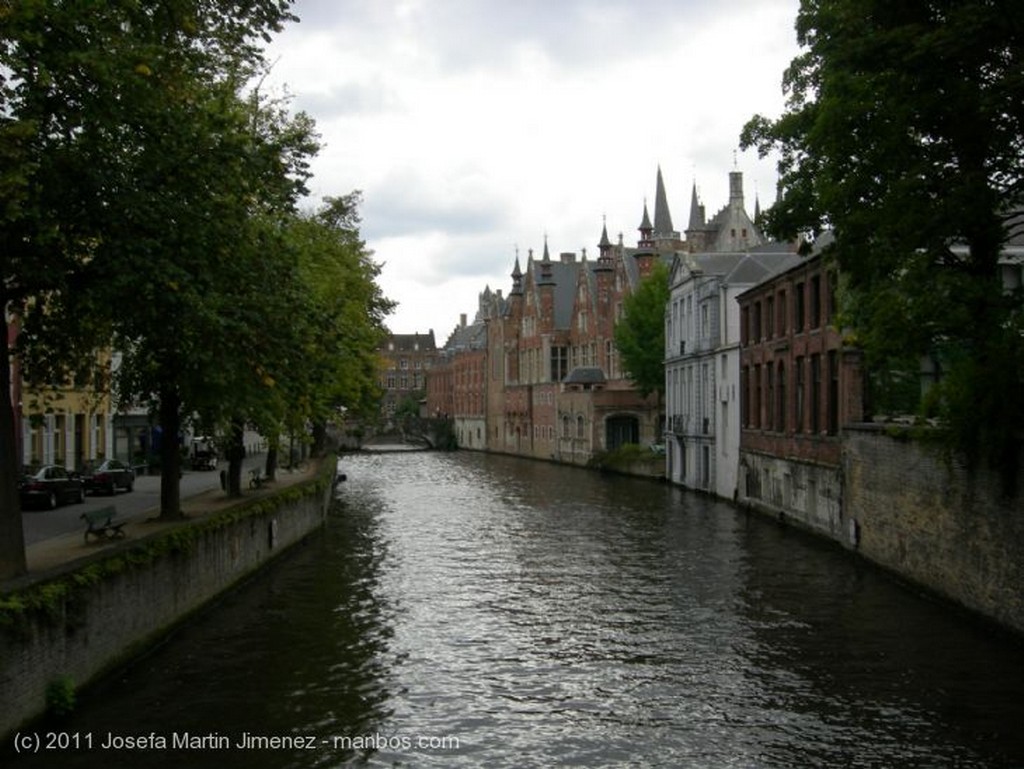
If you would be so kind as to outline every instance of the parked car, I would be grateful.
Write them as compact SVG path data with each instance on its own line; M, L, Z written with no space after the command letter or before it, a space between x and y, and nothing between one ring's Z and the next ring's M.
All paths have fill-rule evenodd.
M53 465L46 465L31 473L23 475L19 487L21 506L26 507L39 506L54 510L60 503L83 502L85 497L84 484L80 475L69 473L63 466Z
M111 495L115 494L119 487L129 492L133 490L135 475L133 468L118 459L107 459L94 466L88 464L82 473L86 491L93 493L103 492Z

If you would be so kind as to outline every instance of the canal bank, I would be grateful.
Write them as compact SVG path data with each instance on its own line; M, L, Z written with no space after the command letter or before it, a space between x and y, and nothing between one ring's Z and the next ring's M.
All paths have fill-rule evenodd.
M139 523L123 541L91 547L87 556L71 560L72 551L39 554L37 572L2 587L0 608L0 734L9 734L23 724L73 696L73 692L152 645L169 629L323 525L338 470L331 459L305 477L296 477L233 502L221 498L184 508L189 519L177 524Z
M354 766L456 769L579 766L598 769L638 766L662 769L837 767L956 767L960 769L1020 769L1024 764L1024 649L824 542L712 498L662 484L549 463L470 452L400 452L346 456L346 481L335 496L325 527L174 631L172 639L82 693L74 712L54 732L65 740L79 735L80 747L17 756L11 741L0 747L4 769L92 769L106 762L143 769L282 769ZM101 745L150 736L168 749L104 750ZM291 742L253 744L252 736Z

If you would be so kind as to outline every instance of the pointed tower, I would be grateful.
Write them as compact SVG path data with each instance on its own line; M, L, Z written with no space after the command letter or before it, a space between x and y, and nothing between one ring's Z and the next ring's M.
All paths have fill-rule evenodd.
M599 255L594 268L595 271L613 270L612 257L612 244L609 239L607 231L606 220L603 224L601 236L598 246L599 248Z
M657 171L654 225L654 240L665 240L669 239L678 240L680 234L674 230L661 169L659 164Z
M703 207L699 201L695 179L692 188L690 210L688 226L686 232L688 236L690 231L695 231L703 228L705 224Z
M522 272L520 267L518 251L517 249L514 267L511 276L513 281L512 288L510 292L510 296L521 296L523 292L522 281Z
M540 264L540 279L537 285L550 284L554 283L552 268L548 244L547 235L544 236L544 246L543 255Z
M654 231L648 212L647 202L645 197L643 208L643 213L642 220L638 228L641 235L639 243L643 247L649 246L653 244L653 240L652 236Z

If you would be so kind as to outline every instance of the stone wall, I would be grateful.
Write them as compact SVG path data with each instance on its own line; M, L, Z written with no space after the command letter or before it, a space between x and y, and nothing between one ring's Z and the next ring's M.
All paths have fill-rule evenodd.
M740 456L737 497L739 503L829 538L846 542L849 523L843 520L843 481L840 466L809 461L787 456L779 456L741 449Z
M112 550L108 558L69 568L66 572L0 597L0 733L4 736L46 710L46 688L59 679L69 679L76 687L86 684L147 647L181 620L323 524L331 497L335 470L333 461L314 480L283 489L272 495L244 502L207 520L202 519Z
M937 445L907 438L880 426L868 425L845 429L843 468L845 487L843 512L856 534L854 545L868 559L969 609L989 617L1024 634L1024 491L1011 499L1002 495L999 480L992 472L969 473Z

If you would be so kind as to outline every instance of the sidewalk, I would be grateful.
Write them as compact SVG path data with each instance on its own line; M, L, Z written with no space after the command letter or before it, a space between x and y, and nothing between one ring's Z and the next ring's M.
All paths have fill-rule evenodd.
M19 583L33 582L77 562L105 556L115 549L120 549L127 543L136 542L156 533L180 526L186 526L196 521L250 499L271 494L277 490L315 476L320 462L310 461L308 467L301 471L277 470L275 481L255 490L244 488L241 497L231 498L221 489L208 490L182 499L182 508L185 518L177 521L162 522L157 519L159 508L155 507L136 517L128 520L122 529L126 537L114 539L90 537L87 543L84 537L85 525L78 532L63 534L36 542L26 548L28 575L12 581ZM247 482L243 473L243 488Z

